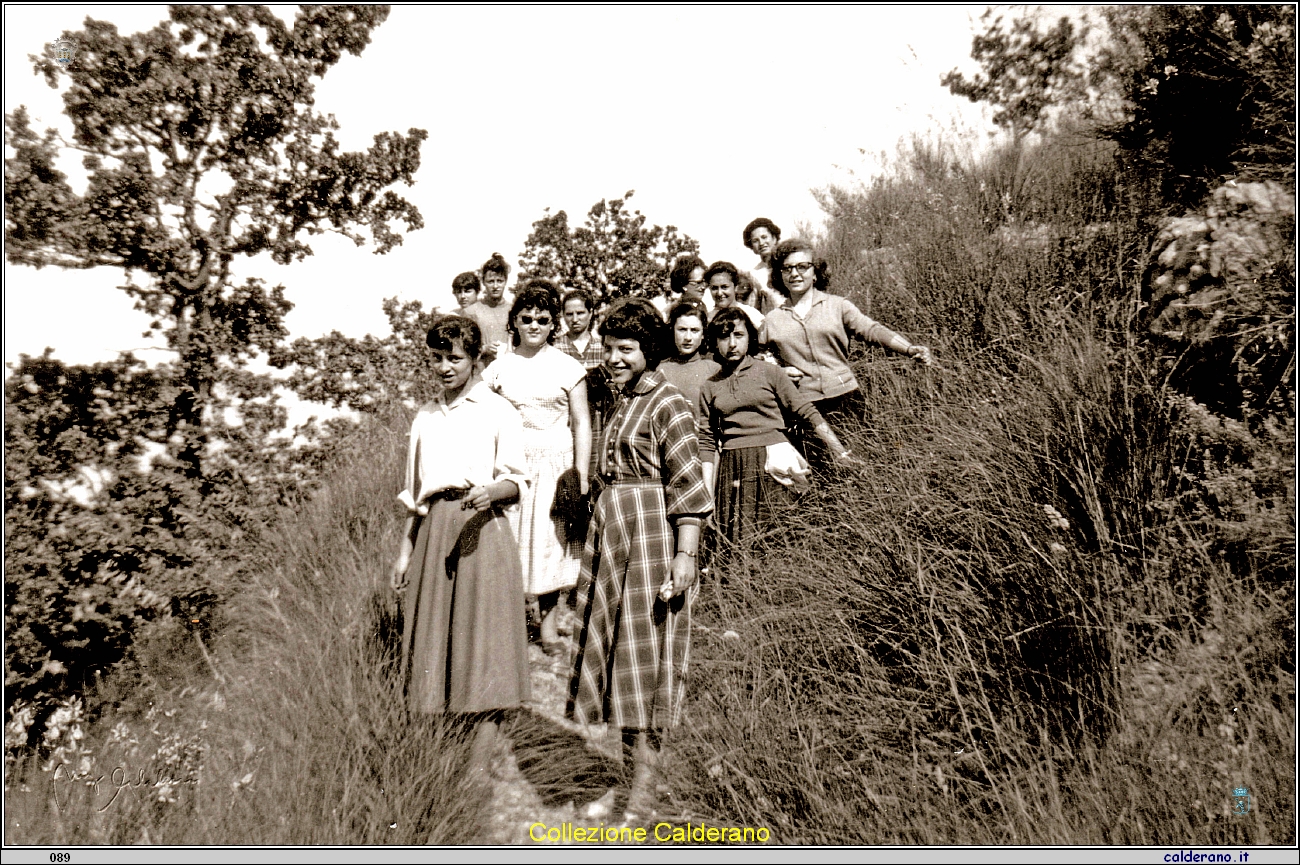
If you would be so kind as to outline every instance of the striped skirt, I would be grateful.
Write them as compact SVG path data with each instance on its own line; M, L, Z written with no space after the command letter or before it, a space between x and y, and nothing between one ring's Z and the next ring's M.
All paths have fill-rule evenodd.
M581 627L567 710L570 717L589 723L607 722L617 728L638 730L663 729L677 725L684 693L689 651L691 601L698 591L698 584L688 592L665 603L657 595L671 568L674 546L674 532L667 518L662 482L649 481L641 483L617 483L605 488L598 499L587 538L577 606Z
M410 711L421 713L469 713L516 707L530 699L524 604L517 547L508 522L495 507L483 512L462 509L460 500L429 499L430 512L422 521L415 542L403 603L404 623L401 666Z

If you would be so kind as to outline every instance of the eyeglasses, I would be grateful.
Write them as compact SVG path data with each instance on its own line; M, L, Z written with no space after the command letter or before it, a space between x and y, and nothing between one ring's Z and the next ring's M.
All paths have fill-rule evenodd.
M814 264L810 262L799 263L784 265L780 268L781 272L786 275L792 275L796 273L800 275L805 275L814 268Z
M519 317L520 324L525 326L535 324L544 327L552 324L552 318L548 316L541 316L536 318L522 313Z

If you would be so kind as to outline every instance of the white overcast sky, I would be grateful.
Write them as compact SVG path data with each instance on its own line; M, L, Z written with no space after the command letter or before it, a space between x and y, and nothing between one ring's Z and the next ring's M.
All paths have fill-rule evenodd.
M579 224L593 202L635 189L632 203L654 223L671 224L700 241L705 260L728 259L745 268L755 261L739 240L744 224L765 215L792 234L797 225L819 226L822 216L809 190L871 174L902 137L956 129L978 141L989 127L985 112L941 88L938 78L954 66L970 71L969 49L982 6L744 7L395 7L361 57L346 56L317 87L317 109L337 116L345 149L365 149L380 130L428 129L416 185L397 189L420 208L427 226L385 257L337 238L311 238L316 257L284 268L263 258L239 261L236 274L284 284L295 309L286 321L293 337L314 337L335 329L352 336L388 333L380 302L391 295L448 308L453 275L479 266L496 250L514 264L532 225L549 206ZM5 361L53 347L56 357L71 363L91 363L152 344L140 335L149 322L119 290L122 273L108 269L74 272L13 266L5 263ZM164 6L5 6L5 113L26 104L38 129L65 125L59 95L33 74L27 57L89 16L114 22L123 33L149 29L167 14ZM61 166L76 180L80 159L72 155Z

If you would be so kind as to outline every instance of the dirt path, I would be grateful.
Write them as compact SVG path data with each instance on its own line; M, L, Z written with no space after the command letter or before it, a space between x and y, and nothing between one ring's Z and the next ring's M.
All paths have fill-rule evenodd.
M590 811L592 804L617 778L611 772L615 755L604 741L604 728L584 729L580 725L564 718L573 645L570 637L569 652L558 658L549 657L535 642L529 645L532 708L512 726L510 746L503 746L489 772L492 794L489 844L535 844L529 836L530 827L538 823L553 827L601 816L598 807ZM620 819L622 814L612 814L611 819ZM552 765L561 759L565 765Z

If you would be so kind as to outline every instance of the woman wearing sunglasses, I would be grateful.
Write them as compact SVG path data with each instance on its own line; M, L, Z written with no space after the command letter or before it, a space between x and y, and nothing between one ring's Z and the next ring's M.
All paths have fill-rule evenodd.
M584 366L553 345L560 318L558 295L547 281L536 279L527 283L514 300L507 323L514 350L501 356L483 371L484 382L514 406L523 419L525 460L530 482L521 494L519 511L507 511L519 545L525 593L541 615L540 640L547 653L557 654L564 650L556 628L563 595L577 584L584 538L571 538L564 515L554 516L558 490L567 502L588 493L591 437Z
M934 361L929 347L915 344L862 313L852 302L842 296L829 294L829 274L825 260L815 258L811 245L798 237L778 242L770 257L772 288L786 298L782 305L766 314L759 339L775 350L792 381L831 425L838 428L847 415L861 417L866 404L848 361L849 340L853 336L906 355L928 366ZM817 447L812 437L802 436L805 446ZM838 461L848 453L829 455ZM818 461L826 464L823 455L817 452Z

